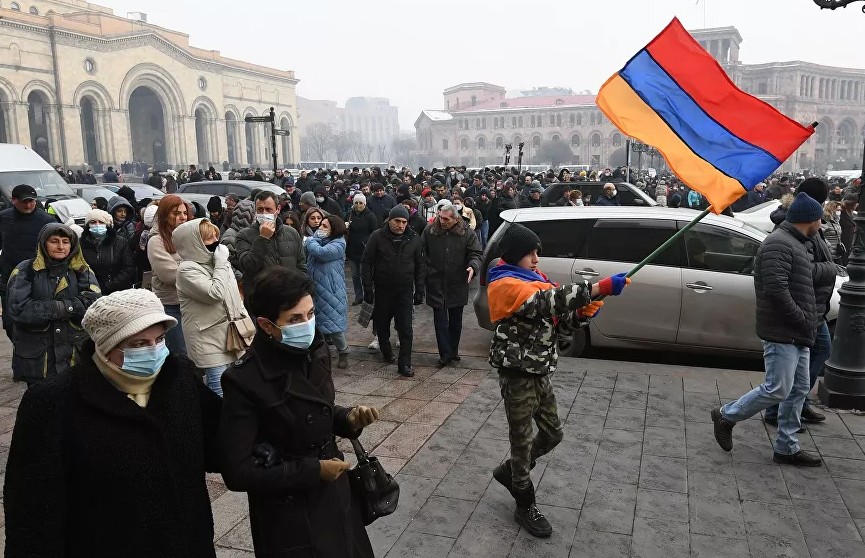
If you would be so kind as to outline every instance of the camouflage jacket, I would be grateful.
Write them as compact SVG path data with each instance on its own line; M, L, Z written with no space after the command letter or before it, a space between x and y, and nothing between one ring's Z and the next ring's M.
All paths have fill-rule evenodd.
M591 287L588 281L556 287L546 290L539 290L529 297L509 316L498 321L491 346L489 361L492 366L498 369L505 368L518 369L529 374L546 375L555 371L558 359L558 333L556 323L561 324L566 322L575 327L580 320L575 311L591 302Z

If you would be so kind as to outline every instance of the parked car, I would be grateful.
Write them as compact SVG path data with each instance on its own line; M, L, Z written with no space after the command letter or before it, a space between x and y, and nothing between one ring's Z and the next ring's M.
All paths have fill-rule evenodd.
M122 187L126 186L132 189L135 194L137 200L145 199L149 198L153 200L158 200L165 196L165 192L148 184L136 183L126 183L122 184L102 184L101 187L108 189L115 193Z
M619 201L621 206L653 207L658 205L656 201L634 185L624 182L614 182L618 193ZM580 190L584 198L589 200L585 205L593 205L598 198L602 195L605 182L590 182L585 181L568 183L575 189ZM553 183L542 193L541 200L542 206L554 206L561 198L563 194L563 183Z
M249 197L251 191L255 189L272 191L278 195L285 195L285 190L272 184L265 182L241 180L224 180L220 181L203 181L183 184L178 190L179 195L183 193L216 195L224 198L227 194L232 193L236 194L241 199Z
M767 233L735 219L710 214L635 276L632 285L620 296L609 302L587 328L570 332L560 340L560 352L566 356L582 356L592 347L627 348L697 352L758 358L762 355L762 347L755 330L755 294L752 273L756 253ZM512 223L519 223L533 230L541 238L542 246L539 268L559 284L587 280L594 283L601 278L629 270L699 214L691 209L604 207L578 208L533 208L509 210L502 213L503 223L490 240L485 251L480 276L480 287L473 301L478 324L488 329L495 328L490 321L486 288L487 270L496 263L501 238ZM828 318L832 328L837 317L839 298L837 290L847 278L838 278Z
M111 189L101 185L75 185L74 190L82 199L92 204L94 199L97 197L103 197L107 201L116 195L116 189Z
M763 231L769 233L774 230L775 224L771 221L770 216L780 205L780 200L771 200L734 214L735 218Z

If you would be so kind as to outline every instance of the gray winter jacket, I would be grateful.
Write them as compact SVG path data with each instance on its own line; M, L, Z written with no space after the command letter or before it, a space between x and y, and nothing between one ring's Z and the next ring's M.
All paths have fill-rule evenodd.
M259 223L255 222L238 233L235 243L235 251L230 257L231 264L243 274L244 283L250 283L262 271L273 266L278 266L305 271L306 265L302 239L297 231L291 227L284 225L277 217L276 222L276 231L269 240L259 235Z
M803 235L791 224L785 221L765 239L756 256L754 271L754 282L756 294L756 328L758 336L764 341L813 347L815 340L815 333L818 317L814 284L814 243L807 237Z

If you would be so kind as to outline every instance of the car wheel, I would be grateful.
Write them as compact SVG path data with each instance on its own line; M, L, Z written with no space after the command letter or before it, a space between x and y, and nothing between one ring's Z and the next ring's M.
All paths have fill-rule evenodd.
M559 328L560 329L558 344L559 352L560 356L571 357L582 357L588 354L590 347L588 327L584 327L575 329L568 325L564 325Z

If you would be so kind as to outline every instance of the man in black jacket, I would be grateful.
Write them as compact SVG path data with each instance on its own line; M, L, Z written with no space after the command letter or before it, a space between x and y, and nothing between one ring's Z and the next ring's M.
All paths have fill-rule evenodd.
M515 198L515 187L511 184L506 184L502 191L501 195L496 197L493 201L489 214L489 238L492 237L502 222L500 215L503 211L517 208L517 202Z
M361 277L361 262L365 248L372 233L379 228L377 218L366 206L366 197L362 194L358 193L353 196L352 207L348 215L347 224L348 228L346 258L350 264L355 298L352 305L360 305L365 297Z
M363 253L361 268L365 303L375 304L373 318L381 352L386 362L391 363L397 362L399 374L406 377L415 376L410 363L413 338L412 323L412 302L416 305L423 304L424 297L425 258L422 251L421 239L408 225L409 213L401 203L390 210L387 223L371 235ZM390 324L393 319L398 334L400 347L398 360L394 358L390 340Z
M373 183L372 188L373 196L367 199L368 208L376 215L380 226L388 219L389 212L397 205L395 199L391 196L385 193L385 189L383 185L379 183Z
M12 271L21 262L35 257L39 234L43 227L47 224L57 221L37 204L37 191L30 185L22 184L14 187L11 195L13 207L0 211L0 268L0 300L2 300L2 325L7 334L12 341L12 323L8 316L6 304L7 300L6 291L8 280Z
M778 435L775 442L773 459L774 463L813 467L822 466L821 457L801 450L796 434L801 427L802 406L809 389L809 364L810 350L814 345L819 312L817 308L813 276L814 247L811 239L819 232L823 210L822 205L801 191L789 208L785 222L765 239L756 256L754 268L754 282L757 302L756 329L764 348L765 382L739 399L711 412L716 441L726 451L732 450L732 430L736 423L749 418L775 404L780 403L778 414Z

